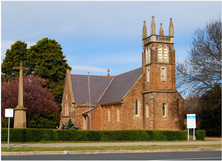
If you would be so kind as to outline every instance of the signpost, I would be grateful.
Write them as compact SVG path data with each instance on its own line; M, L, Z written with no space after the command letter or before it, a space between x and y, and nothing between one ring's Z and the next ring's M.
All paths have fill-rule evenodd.
M187 114L187 122L188 136L188 142L189 140L189 128L193 128L193 140L195 140L195 135L196 121L196 114Z
M10 117L13 117L13 109L5 109L5 117L8 117L8 151L9 149L9 140L10 126Z

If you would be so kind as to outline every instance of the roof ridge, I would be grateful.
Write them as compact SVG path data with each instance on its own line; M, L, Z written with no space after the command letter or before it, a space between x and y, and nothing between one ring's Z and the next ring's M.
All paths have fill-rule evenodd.
M139 67L139 68L134 69L120 74L115 76L115 77L118 76L131 72L139 69L143 67Z
M103 93L99 99L96 104L98 104L100 100L101 100L103 96L106 92L113 81L115 77L114 76L108 85Z
M141 67L134 69L120 74L118 75L109 76L97 75L90 75L88 76L102 77L115 77L128 73L139 69L143 67ZM78 76L87 76L89 75L79 74L71 74L69 75Z
M116 77L114 76L110 76L96 75L90 75L89 76L102 77ZM71 74L69 75L76 76L87 76L89 75L80 74Z

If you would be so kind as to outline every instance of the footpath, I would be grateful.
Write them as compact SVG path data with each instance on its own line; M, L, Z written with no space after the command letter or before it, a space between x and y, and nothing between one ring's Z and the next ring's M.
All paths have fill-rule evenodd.
M96 146L136 146L143 145L141 146L152 145L213 145L218 144L216 145L221 145L221 138L217 138L219 139L213 139L217 141L193 141L191 138L189 142L188 141L174 142L112 142L92 143L10 143L9 146L12 147L75 147ZM69 151L68 153L71 154L91 154L112 153L129 153L160 152L171 152L192 151L222 151L222 148L218 148L202 147L200 146L199 148L195 148L189 149L190 148L176 149L153 149L133 150L96 150L76 151ZM52 155L58 154L67 155L67 152L68 151L32 151L30 152L1 152L2 157L3 156L18 155L45 155L54 154ZM8 146L7 142L6 144L1 144L1 147L6 147Z

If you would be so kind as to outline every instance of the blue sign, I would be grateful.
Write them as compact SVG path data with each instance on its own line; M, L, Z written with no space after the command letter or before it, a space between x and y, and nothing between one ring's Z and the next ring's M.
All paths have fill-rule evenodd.
M187 114L187 126L188 130L190 128L196 128L196 114Z
M187 116L187 119L195 119L197 117L195 116Z

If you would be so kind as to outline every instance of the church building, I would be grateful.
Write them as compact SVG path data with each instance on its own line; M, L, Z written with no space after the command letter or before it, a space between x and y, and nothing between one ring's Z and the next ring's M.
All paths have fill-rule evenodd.
M142 33L142 44L143 48L142 55L142 67L114 76L106 75L108 76L92 75L85 75L71 74L67 69L64 90L62 101L62 109L60 117L60 125L67 123L70 117L75 126L80 127L80 129L103 130L121 130L138 129L161 130L183 130L184 122L183 99L176 89L175 84L175 61L174 38L174 29L172 21L170 17L169 30L169 35L165 36L161 22L160 26L159 35L156 34L156 27L153 15L151 25L151 35L147 38L147 33L146 22L144 21ZM89 92L88 87L90 87L90 100L89 97ZM88 79L90 80L90 84L88 84Z

